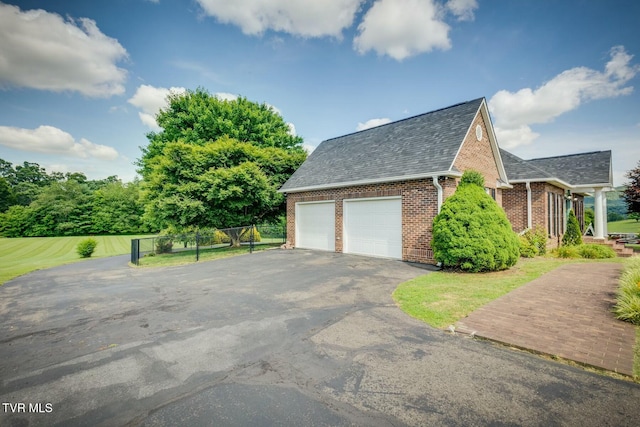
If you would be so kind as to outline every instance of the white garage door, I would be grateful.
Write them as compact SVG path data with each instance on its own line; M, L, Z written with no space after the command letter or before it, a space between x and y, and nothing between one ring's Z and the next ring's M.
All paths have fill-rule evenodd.
M330 202L314 203L296 203L296 247L302 248L335 251L335 201Z
M382 257L402 259L402 207L401 198L386 198L382 199L344 200L344 252Z

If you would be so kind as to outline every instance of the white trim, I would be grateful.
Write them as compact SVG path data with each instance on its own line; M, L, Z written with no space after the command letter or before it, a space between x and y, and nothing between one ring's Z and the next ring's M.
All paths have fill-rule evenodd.
M438 178L440 178L436 175L432 176L433 184L437 190L437 214L439 214L440 213L443 202L443 190L442 186L438 183Z
M433 172L426 174L419 174L371 179L356 181L350 181L341 183L323 184L282 190L281 188L278 192L285 193L293 193L317 190L331 189L348 187L360 185L367 185L384 183L405 181L431 178L435 175L442 176L461 177L463 173L451 171L444 171L440 172Z
M527 199L527 227L528 229L532 229L532 192L530 184L530 181L526 181Z
M479 114L482 116L487 132L487 136L498 173L501 180L508 183L510 182L507 176L502 159L490 116L487 107L485 98L483 98L481 103L468 128L463 139L460 144L449 169L453 169L453 168L458 157L466 140L472 131L475 122Z

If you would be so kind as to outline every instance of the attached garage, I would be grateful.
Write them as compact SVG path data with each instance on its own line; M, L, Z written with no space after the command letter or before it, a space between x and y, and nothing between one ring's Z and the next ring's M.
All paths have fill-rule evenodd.
M400 196L391 198L343 200L344 216L344 252L349 253L389 258L402 259L402 202Z
M296 246L300 248L335 251L335 200L330 202L296 203Z

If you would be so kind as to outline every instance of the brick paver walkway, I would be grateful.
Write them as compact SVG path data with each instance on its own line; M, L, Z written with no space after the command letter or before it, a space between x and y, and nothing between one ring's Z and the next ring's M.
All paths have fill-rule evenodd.
M616 320L611 313L615 300L615 294L622 265L613 263L593 263L564 265L482 307L457 323L456 329L468 333L475 331L477 336L598 367L623 374L632 375L633 351L635 340L635 327L629 323Z

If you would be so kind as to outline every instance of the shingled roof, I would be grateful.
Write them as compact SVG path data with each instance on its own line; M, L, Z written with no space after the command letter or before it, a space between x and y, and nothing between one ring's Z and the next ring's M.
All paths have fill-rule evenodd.
M611 161L612 154L610 150L576 154L524 160L502 149L501 155L509 182L536 181L549 181L556 182L568 187L612 186Z
M453 169L453 163L460 147L479 109L484 101L484 97L452 106L347 135L327 140L321 143L282 187L280 191L287 192L355 185L363 183L383 182L459 173Z

